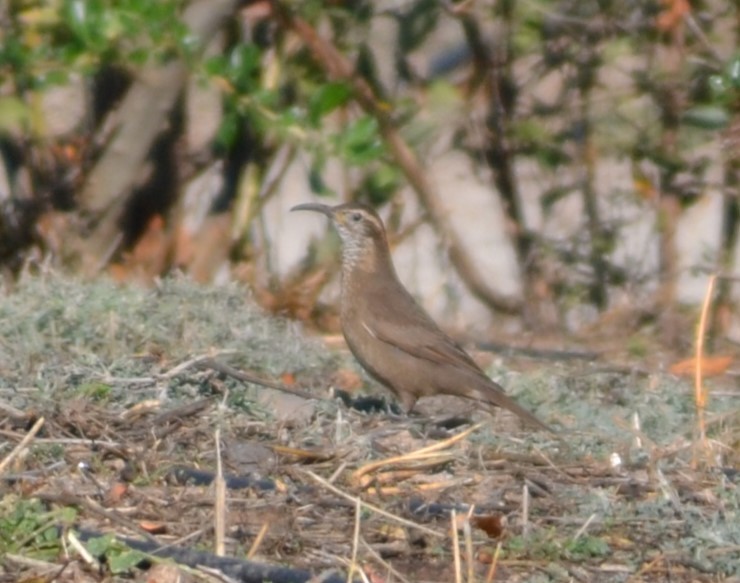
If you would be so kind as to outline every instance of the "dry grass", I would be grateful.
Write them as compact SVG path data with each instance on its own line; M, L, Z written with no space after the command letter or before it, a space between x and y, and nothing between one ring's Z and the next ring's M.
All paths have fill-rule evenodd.
M95 581L145 577L136 565L141 559L109 541L87 556L65 530L91 529L183 547L214 550L215 533L224 530L225 555L301 568L353 570L355 580L390 581L716 581L740 576L740 527L738 399L732 388L709 400L704 431L718 457L714 466L692 465L696 413L690 384L665 375L603 372L582 364L578 370L550 363L528 374L502 373L500 380L547 422L564 426L563 440L523 430L502 413L495 421L474 412L475 425L449 432L427 419L353 412L328 399L327 380L334 369L352 365L349 357L330 353L319 341L305 338L297 325L264 315L238 286L207 290L179 280L166 281L155 291L122 288L103 282L82 284L59 278L31 279L0 299L0 527L1 581L63 571L57 581ZM270 389L246 386L197 365L200 356L213 356L272 380L291 372L299 385L324 399L312 404L307 415L274 414L281 402L263 399ZM214 472L222 463L226 486L234 476L249 476L253 487L237 489L181 483L175 468L198 468ZM455 399L427 400L426 409L471 413Z

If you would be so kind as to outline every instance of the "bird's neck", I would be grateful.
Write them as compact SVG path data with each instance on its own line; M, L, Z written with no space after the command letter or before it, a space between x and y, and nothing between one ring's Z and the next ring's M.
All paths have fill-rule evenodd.
M373 281L398 280L392 261L389 249L386 241L365 241L359 244L344 244L342 251L342 283L343 291L366 287Z

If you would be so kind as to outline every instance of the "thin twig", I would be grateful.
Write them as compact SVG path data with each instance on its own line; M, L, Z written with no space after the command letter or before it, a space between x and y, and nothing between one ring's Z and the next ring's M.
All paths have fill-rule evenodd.
M97 569L100 569L100 562L88 551L77 537L72 530L69 530L66 537L68 542L87 564Z
M475 505L473 504L468 511L467 515L463 524L463 531L466 554L467 580L468 583L474 583L474 562L473 555L472 532L470 520L475 510Z
M203 368L201 364L207 361L213 360L214 355L223 355L234 354L239 352L233 349L224 349L216 352L212 351L206 354L199 355L185 361L175 366L166 372L143 377L113 377L107 374L100 377L101 381L111 384L153 384L165 380L169 380L179 375L193 367Z
M402 583L410 583L412 582L397 570L389 563L369 544L361 537L361 542L366 551L370 554L371 557L381 565L392 575Z
M191 367L196 366L205 361L212 360L213 358L213 353L201 355L192 358L177 365L165 373L154 376L159 380L166 379L170 379L178 375ZM234 354L238 351L231 349L218 352L219 355L226 354Z
M44 417L40 417L34 424L31 429L16 446L5 458L0 464L0 475L4 472L5 468L10 465L15 458L27 447L41 429L45 421Z
M215 554L220 557L225 556L226 505L226 486L223 474L223 470L220 437L220 426L215 429L216 458L217 464L216 474L214 480L214 540Z
M460 553L456 511L453 509L450 514L451 528L452 541L453 559L454 565L455 583L462 583L462 573Z
M522 489L522 533L525 538L529 535L529 488L525 482Z
M53 571L56 571L53 576L40 579L46 581L55 581L67 567L70 563L66 562L60 566L58 564L11 553L5 553L3 556L6 566L11 563L38 571L43 571L49 574ZM42 574L38 573L39 577Z
M706 437L706 428L704 415L705 411L707 396L703 386L702 375L702 370L704 339L709 310L717 277L714 273L709 279L701 311L700 319L697 329L696 345L695 368L695 404L697 412L697 421L700 445L706 453L707 446Z
M486 583L492 583L494 579L498 562L498 561L502 546L502 541L498 541L496 549L490 567L488 571L486 579Z
M55 503L67 506L77 506L85 509L133 531L144 537L151 543L159 547L160 542L148 532L133 521L113 510L106 509L99 504L89 499L67 492L63 492L55 494L44 492L37 492L34 496L44 501Z
M353 536L353 540L351 562L347 574L347 583L352 583L353 574L357 569L357 557L359 545L360 532L361 516L362 506L358 498L355 503L355 520Z
M419 530L427 534L444 539L445 535L419 524L395 515L378 507L364 501L359 498L346 493L331 484L313 472L305 470L304 473L321 485L336 494L354 503L358 501L367 509L377 513L403 525Z
M197 364L198 368L211 369L220 372L243 382L255 384L307 399L320 400L329 400L303 390L292 388L276 382L261 378L251 374L240 371L211 358L200 360Z
M586 531L590 525L597 517L597 513L592 513L589 517L576 533L573 538L573 541L577 541Z
M265 521L262 525L249 550L247 554L247 559L252 560L255 556L266 534L269 529L269 522Z
M84 445L92 447L113 448L119 448L123 445L121 443L112 441L80 438L36 438L34 442L41 444L74 445ZM0 430L0 436L9 437L15 439L19 437L19 434L15 432L4 430Z
M485 425L485 421L475 425L458 434L447 439L405 454L371 462L357 469L352 475L352 482L357 484L362 476L378 468L390 465L394 465L402 463L406 463L410 461L424 459L428 457L435 458L435 452L445 449L464 439Z
M689 30L691 31L704 47L707 52L711 55L715 62L715 65L722 65L724 61L723 57L711 43L702 29L694 15L693 11L690 10L683 16Z

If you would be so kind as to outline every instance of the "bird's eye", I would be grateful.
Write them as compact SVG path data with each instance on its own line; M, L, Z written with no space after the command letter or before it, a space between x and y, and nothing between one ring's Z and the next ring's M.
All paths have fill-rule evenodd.
M359 222L362 218L362 214L358 212L356 212L351 215L351 220L354 222Z

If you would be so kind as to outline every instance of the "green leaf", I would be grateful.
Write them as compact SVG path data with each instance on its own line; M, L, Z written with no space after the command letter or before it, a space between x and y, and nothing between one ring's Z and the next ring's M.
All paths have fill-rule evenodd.
M327 196L335 194L333 190L327 186L323 178L322 168L315 165L313 165L309 172L309 187L313 193L323 196Z
M76 521L78 516L78 512L76 508L72 507L63 507L58 510L57 513L60 522L66 525L72 525Z
M146 554L136 550L129 550L108 557L108 564L110 569L113 574L121 574L126 573L135 567L145 559L148 558Z
M345 83L331 83L321 86L311 97L309 103L309 120L312 125L318 126L322 118L332 111L348 102L351 95L351 90Z
M369 116L363 116L348 126L337 138L337 152L339 156L351 164L359 166L378 159L384 152L383 144L380 138L376 120Z
M721 75L712 75L709 79L709 85L712 95L716 99L721 100L726 98L729 89L727 81L725 77Z
M440 3L436 0L417 0L417 2L411 3L411 8L398 17L398 40L399 50L402 55L412 51L420 46L428 37L436 25L440 9Z
M203 63L203 69L207 75L214 76L226 76L227 74L229 64L227 59L222 55L216 55L206 59Z
M727 77L733 87L737 89L740 88L740 53L732 59L728 65L727 70Z
M574 559L584 559L594 557L600 557L605 556L610 552L610 548L607 542L598 537L590 536L584 536L576 540L572 540L567 543L565 547L566 555Z
M149 58L149 50L143 47L135 48L128 54L128 60L135 65L145 65Z
M708 130L715 130L724 128L729 124L730 117L725 109L717 106L696 106L686 111L683 116L683 122L687 125Z
M399 187L401 180L401 174L397 167L386 164L382 164L378 169L368 175L362 182L361 189L365 194L370 202L374 206L379 206L390 200Z
M110 394L112 388L111 386L101 382L96 382L94 381L81 384L77 389L77 393L83 397L87 397L93 400L105 400Z
M92 538L86 542L85 547L93 556L100 557L104 556L115 544L115 537L111 534L99 537Z
M542 210L546 216L557 203L574 192L573 188L568 186L555 186L545 191L541 196L540 203Z
M324 149L319 146L312 154L311 164L308 176L309 186L312 192L321 196L333 194L333 192L326 184L324 180L324 174L326 166L326 153Z
M223 116L215 138L215 143L220 150L228 151L235 143L240 131L240 127L244 122L243 117L234 108L229 108Z
M377 138L377 123L374 117L364 116L357 120L348 128L347 137L349 143L364 143Z
M17 130L25 126L30 123L30 110L27 104L19 98L13 97L4 97L0 99L0 133L7 131Z
M99 52L105 50L106 40L106 30L104 9L99 0L67 0L64 4L64 12L65 22L80 44L92 52Z
M120 541L116 540L114 536L109 534L101 537L93 538L87 541L85 545L88 551L93 555L97 557L104 557L107 561L110 569L113 574L121 574L129 571L134 567L147 558L146 554L128 547Z
M236 45L229 55L228 66L227 72L229 79L237 90L242 93L249 93L255 84L256 77L260 64L261 54L259 50L255 45L249 44Z
M68 23L77 31L85 31L89 17L88 3L84 0L72 0L65 3L65 11Z

